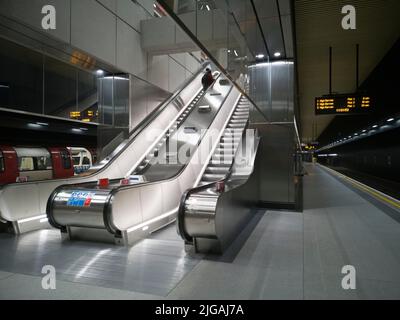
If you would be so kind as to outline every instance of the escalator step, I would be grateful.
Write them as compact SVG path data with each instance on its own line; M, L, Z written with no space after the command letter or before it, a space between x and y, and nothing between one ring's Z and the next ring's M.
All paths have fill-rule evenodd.
M224 147L226 148L217 147L216 152L216 153L221 154L233 154L235 150L233 147Z
M233 123L229 124L228 123L228 128L243 128L244 126L244 124L240 123L239 124Z
M247 119L232 119L231 118L230 123L239 124L239 123L244 125L247 121Z
M226 160L212 159L209 163L209 165L212 165L214 167L221 167L230 166L232 162L232 160Z
M233 159L234 155L230 154L215 154L212 156L212 160L227 160L231 161Z
M228 166L214 167L216 166L211 166L206 168L205 173L212 173L227 174L229 170L230 167Z
M226 149L231 149L236 147L237 145L237 143L227 142L222 142L219 144L219 148Z
M224 178L226 176L223 174L204 174L201 181L216 181Z

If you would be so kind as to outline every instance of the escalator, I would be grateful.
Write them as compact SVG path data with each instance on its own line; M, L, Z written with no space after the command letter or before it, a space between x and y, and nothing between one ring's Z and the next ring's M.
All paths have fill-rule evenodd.
M205 93L200 91L185 111L165 131L153 144L149 144L146 152L128 174L132 177L142 177L138 182L127 179L112 179L105 185L99 185L94 182L60 186L50 196L47 207L47 217L53 226L61 230L63 237L75 239L110 241L119 244L129 245L175 220L182 195L185 191L212 177L213 166L208 165L217 158L221 147L226 146L228 151L233 152L235 144L228 148L229 140L234 143L247 124L248 108L239 91L223 78Z
M150 132L166 132L172 125L180 121L187 113L194 100L198 99L200 92L203 96L201 85L201 78L208 64L204 64L193 77L189 79L168 99L161 104L146 118L138 125L127 141L123 142L116 150L99 164L83 175L65 179L47 180L8 184L0 187L0 221L10 226L16 234L48 226L46 215L47 200L54 189L61 185L94 182L102 178L117 179L125 176L143 160L143 155L148 154L148 146L156 143L158 136L152 136ZM217 79L219 75L217 71L214 75Z
M243 96L234 112L222 137L201 178L196 186L185 191L181 199L177 217L177 231L185 242L185 248L189 251L194 251L198 253L222 253L238 236L252 216L252 208L257 204L258 196L258 175L257 170L259 166L256 158L260 139L256 130L249 128L249 104Z

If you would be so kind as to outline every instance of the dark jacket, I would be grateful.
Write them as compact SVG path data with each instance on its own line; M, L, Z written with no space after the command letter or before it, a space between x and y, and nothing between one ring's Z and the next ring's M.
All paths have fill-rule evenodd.
M204 89L207 89L214 81L214 80L213 76L211 72L212 71L208 72L203 76L201 81Z

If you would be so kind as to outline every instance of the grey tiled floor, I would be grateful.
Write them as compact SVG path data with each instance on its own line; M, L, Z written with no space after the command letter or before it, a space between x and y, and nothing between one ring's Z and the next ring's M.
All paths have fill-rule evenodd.
M31 233L19 238L14 238L5 234L0 235L0 299L51 299L222 299L400 299L400 224L319 167L308 165L308 174L304 180L304 213L298 213L279 211L257 212L259 220L252 229L247 230L249 236L244 242L236 245L238 251L231 257L190 256L186 254L173 226L160 231L132 248L123 248L106 245L80 242L61 243L57 232L50 230ZM40 269L44 262L55 265L58 271L57 290L41 290ZM343 290L341 286L343 265L354 265L357 273L357 290Z

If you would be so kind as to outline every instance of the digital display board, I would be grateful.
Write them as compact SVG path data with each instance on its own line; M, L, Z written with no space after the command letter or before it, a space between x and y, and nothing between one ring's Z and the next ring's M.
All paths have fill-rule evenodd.
M332 95L321 97L315 98L315 115L330 115L334 114L338 115L351 114L356 114L365 113L369 112L372 107L371 97L364 95L356 95Z

